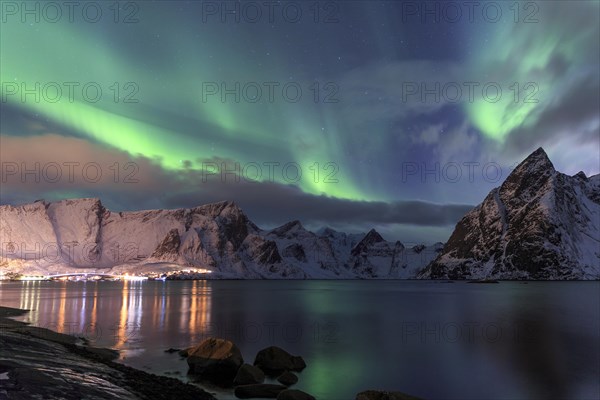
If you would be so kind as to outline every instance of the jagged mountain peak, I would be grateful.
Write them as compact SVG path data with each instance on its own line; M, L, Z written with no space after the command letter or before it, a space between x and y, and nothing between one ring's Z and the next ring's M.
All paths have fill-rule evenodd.
M399 249L404 249L405 247L403 243L401 241L397 240L394 244L395 247Z
M284 236L293 232L303 231L305 230L303 226L299 220L295 220L288 222L281 226L274 229L269 232L273 234L274 234L278 236Z
M53 201L48 201L44 199L38 199L29 204L43 204L46 208L50 206L70 206L77 206L93 208L103 208L103 203L102 205L101 199L92 197L90 198L72 198Z
M371 229L365 236L362 241L370 243L374 243L381 242L385 241L385 240L375 229Z
M541 147L532 153L522 162L515 168L500 187L499 191L500 197L503 201L515 203L520 198L524 199L528 201L532 198L538 197L552 188L552 179L557 173L552 163L543 149Z
M230 215L235 214L240 215L244 215L244 213L240 207L233 201L225 200L227 201L222 201L203 205L193 208L192 210L200 213L205 215L209 215L215 217L221 215Z
M584 178L583 172L571 177L556 171L542 148L533 153L513 171L499 189L493 189L482 203L465 215L457 225L441 254L423 271L422 277L461 279L487 278L504 279L598 279L600 275L600 252L598 248L600 225L600 195L593 178Z
M541 160L546 163L553 165L552 164L547 154L543 148L539 147L534 151L527 157L525 159L522 163L526 163L531 162L535 160Z
M237 237L236 241L236 245L239 245L247 233L254 232L258 232L260 229L251 221L240 207L233 201L220 201L222 202L213 203L200 206L189 210L191 215L198 214L212 218L219 219L223 223L229 226L228 229L229 233Z
M356 246L352 249L351 254L355 255L355 256L359 255L367 250L372 246L377 243L386 242L383 238L375 229L371 229Z
M60 203L69 205L74 204L96 204L101 205L102 203L100 198L91 197L89 198L76 198L59 200L51 203Z
M581 179L585 181L588 181L588 177L586 175L583 171L579 171L577 174L573 175L573 177Z
M224 207L224 209L237 210L241 210L241 209L237 204L235 201L230 200L227 200L219 202L216 204L222 204Z
M521 173L526 172L530 173L534 171L550 171L554 172L555 170L554 166L547 154L542 147L540 147L533 152L520 163L515 169L511 175L517 173L517 174Z

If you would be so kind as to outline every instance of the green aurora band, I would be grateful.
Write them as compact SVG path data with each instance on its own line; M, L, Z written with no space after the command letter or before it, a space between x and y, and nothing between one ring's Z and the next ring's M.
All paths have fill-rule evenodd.
M95 37L100 31L92 24L43 24L25 25L17 20L10 20L2 25L2 68L0 72L3 98L11 104L44 116L50 120L93 140L127 152L133 156L139 155L157 160L164 169L180 170L183 161L191 161L194 168L201 168L201 161L219 158L242 163L280 162L282 166L289 162L297 162L301 169L302 177L296 184L306 193L358 200L369 200L372 196L361 192L344 171L335 132L324 136L324 125L330 132L336 129L335 118L308 100L303 104L277 100L265 105L231 101L221 102L218 95L203 102L202 82L272 82L273 71L240 69L238 65L251 63L236 58L237 49L215 44L213 49L185 53L186 62L167 66L136 64L129 63L130 57L119 53L118 46L111 46ZM5 93L7 88L14 89L13 84L34 88L37 81L42 87L47 83L57 83L64 89L60 101L53 103L42 99L37 103L33 95L27 95L22 102L20 94ZM190 136L190 126L181 127L176 123L158 124L147 122L154 117L146 107L166 109L186 120L194 121L201 127ZM165 30L164 39L156 53L168 54L199 47L191 38L188 42L177 40ZM159 12L146 14L143 23L121 27L124 31L147 32L152 27L164 25L159 19ZM139 103L114 102L114 89L109 90L118 81L121 98L134 90L124 84L134 81L140 91L132 99L138 99ZM84 100L82 86L90 82L97 83L103 91L101 100L95 103ZM334 184L323 181L330 170L323 169L329 161L339 165L338 182ZM65 82L76 82L74 101L70 102ZM298 80L305 97L313 95L309 83ZM206 53L219 54L222 62L206 62ZM318 180L309 166L319 162L320 172ZM290 183L276 170L274 181L282 183ZM47 97L53 98L56 92L52 89ZM203 131L207 127L212 130L212 136ZM88 92L91 99L96 94L93 89ZM295 169L290 169L290 176L295 177ZM157 75L166 78L157 82ZM7 40L10 36L20 40ZM274 125L279 129L268 128Z
M597 61L585 50L597 46L597 26L584 24L577 27L577 32L573 32L573 27L567 24L561 23L567 12L573 20L583 20L600 12L600 1L577 2L578 7L569 7L568 3L555 2L556 7L538 6L539 3L522 3L520 20L527 19L530 23L514 23L509 17L503 23L487 24L479 28L476 36L483 38L490 36L490 40L481 43L477 56L472 58L470 65L470 75L479 77L479 82L491 82L498 83L503 91L498 102L487 101L481 96L476 96L473 102L466 104L466 112L472 125L488 137L501 142L515 129L521 126L531 126L536 122L540 111L550 104L555 95L561 91L560 80L563 72L550 67L552 63L560 62L572 66L591 65ZM488 95L493 99L497 93L494 89L490 89Z

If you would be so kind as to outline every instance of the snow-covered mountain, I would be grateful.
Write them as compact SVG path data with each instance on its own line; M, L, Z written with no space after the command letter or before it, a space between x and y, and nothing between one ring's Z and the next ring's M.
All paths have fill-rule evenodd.
M325 228L315 233L305 229L299 221L293 221L271 230L260 230L234 202L221 202L188 209L139 211L135 212L112 212L104 207L99 199L75 199L50 203L42 201L20 206L0 206L0 267L3 272L16 272L30 274L52 274L88 270L107 273L159 273L177 270L209 270L211 278L412 278L436 256L442 244L426 247L422 245L406 248L399 242L387 242L374 230L366 234L348 234Z
M159 273L177 270L208 270L211 278L354 278L527 279L600 279L600 174L587 178L583 172L569 176L556 171L541 147L520 164L499 188L494 189L481 204L464 216L446 244L404 246L401 242L387 242L374 229L366 234L348 234L327 228L315 232L305 229L299 221L293 221L271 230L259 229L235 203L227 201L186 209L112 212L104 207L98 199L75 199L50 203L42 201L20 206L0 205L0 272L14 272L30 274L47 274L89 270L108 273Z
M572 177L556 171L543 149L539 148L529 156L511 173L500 187L492 190L483 202L463 217L439 255L418 277L425 278L476 279L490 278L506 279L600 279L600 174L588 178L582 171Z

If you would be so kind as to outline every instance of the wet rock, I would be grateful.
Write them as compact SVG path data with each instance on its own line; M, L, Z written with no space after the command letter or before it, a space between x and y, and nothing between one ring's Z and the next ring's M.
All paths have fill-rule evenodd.
M84 346L83 349L88 352L91 353L95 354L96 356L105 360L111 361L116 359L119 357L119 353L117 350L105 348L99 348L88 346Z
M284 385L289 386L290 386L298 382L298 377L294 374L291 372L287 371L283 373L277 378L277 381Z
M183 349L178 352L178 356L179 355L182 357L187 357L189 352L192 348L186 348L188 349Z
M231 385L239 369L243 363L243 357L238 347L230 341L224 339L214 338L208 338L203 341L197 346L189 350L187 360L190 369L190 373L197 375L200 379L206 380L216 384L226 386Z
M258 352L258 353L253 364L263 370L268 375L278 375L286 371L302 371L306 366L306 364L302 357L292 355L283 349L276 346L271 346Z
M165 352L171 354L177 352L181 352L181 349L170 348L166 350L165 351Z
M279 394L276 399L279 400L317 400L313 396L305 392L298 390L288 389L279 393Z
M393 392L372 390L368 390L360 393L356 396L355 400L420 400L422 399L412 396L399 392Z
M233 385L243 385L263 383L265 378L265 375L263 371L257 367L253 366L249 364L243 364L238 371L233 381Z
M277 398L279 393L286 389L286 387L281 385L271 384L252 384L250 385L244 385L236 387L234 393L236 397L245 399L250 398Z

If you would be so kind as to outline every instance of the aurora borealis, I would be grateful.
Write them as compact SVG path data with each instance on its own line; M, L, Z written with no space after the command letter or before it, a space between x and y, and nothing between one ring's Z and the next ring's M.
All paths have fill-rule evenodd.
M598 1L498 2L408 2L374 1L309 2L158 1L154 2L53 2L2 2L0 39L1 123L1 162L20 166L94 162L101 166L102 178L93 183L76 173L72 182L65 177L56 182L3 172L0 203L16 204L41 198L100 197L110 209L132 209L186 207L227 198L238 202L258 224L271 225L299 218L312 228L327 225L349 230L367 230L374 226L389 238L430 242L445 239L464 211L478 202L510 172L511 166L542 145L559 171L592 175L600 171L600 6ZM216 168L223 164L243 175L241 180L229 173L224 183ZM124 177L133 172L136 182L124 182Z

